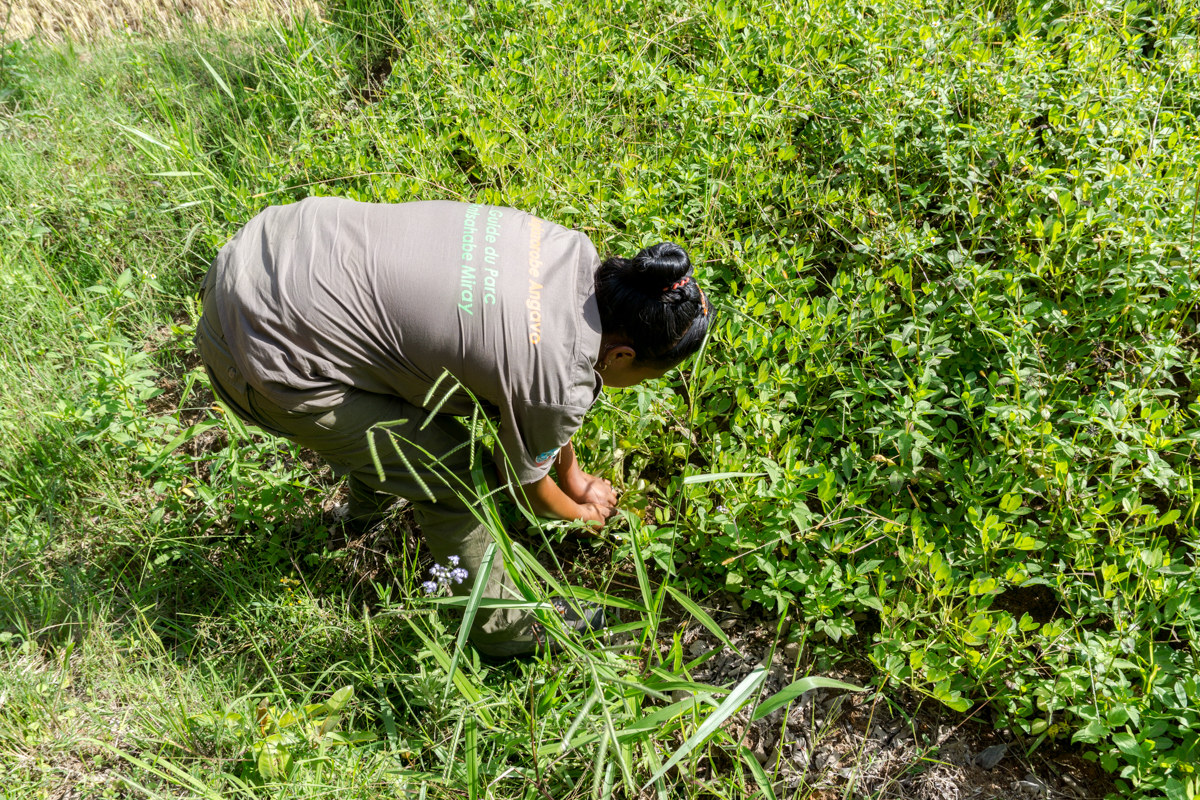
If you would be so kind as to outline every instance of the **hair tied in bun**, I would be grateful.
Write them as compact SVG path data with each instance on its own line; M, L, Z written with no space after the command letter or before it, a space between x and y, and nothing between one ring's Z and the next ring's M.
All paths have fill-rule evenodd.
M698 351L704 340L710 314L709 304L692 273L692 265L686 251L675 243L663 242L643 249L633 258L610 257L603 262L595 273L595 290L603 334L623 337L635 351L638 363L670 368Z

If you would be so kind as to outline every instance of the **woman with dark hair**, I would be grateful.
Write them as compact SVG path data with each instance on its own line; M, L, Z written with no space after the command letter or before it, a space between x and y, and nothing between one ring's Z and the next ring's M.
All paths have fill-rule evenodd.
M600 260L587 236L514 209L439 201L386 205L331 198L309 198L296 204L268 208L247 223L218 254L203 284L204 313L195 338L215 392L229 410L248 422L314 450L349 481L348 523L361 528L382 518L396 497L408 497L430 550L440 565L457 561L455 594L468 594L491 536L472 509L472 432L455 418L476 414L476 401L498 424L492 463L485 464L484 477L493 487L505 482L518 500L536 515L605 525L618 504L610 483L580 470L570 440L604 385L621 388L661 376L699 349L707 330L710 309L683 248L665 242L626 258ZM503 657L535 650L543 638L529 613L509 609L479 610L470 640L485 655ZM483 596L522 600L498 557ZM601 626L601 613L563 606L559 610L579 628Z

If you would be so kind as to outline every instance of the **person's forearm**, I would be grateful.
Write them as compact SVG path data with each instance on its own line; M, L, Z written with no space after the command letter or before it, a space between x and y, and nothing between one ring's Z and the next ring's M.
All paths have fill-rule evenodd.
M560 450L554 464L558 485L563 489L577 495L582 489L587 477L580 468L574 451L572 442L569 440Z
M536 515L558 519L577 519L583 516L583 511L579 504L567 496L548 474L538 481L522 487L524 497L527 501L526 507Z

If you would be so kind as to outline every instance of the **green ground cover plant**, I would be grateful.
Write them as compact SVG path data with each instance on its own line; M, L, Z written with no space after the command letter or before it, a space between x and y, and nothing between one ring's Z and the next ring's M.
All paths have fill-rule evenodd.
M772 763L761 764L719 725L746 703L773 713L761 669L720 688L697 684L676 623L716 626L703 609L724 592L780 621L775 645L802 642L804 673L848 658L868 661L881 698L903 686L953 711L1014 731L1025 750L1077 747L1111 774L1119 796L1189 798L1200 794L1196 441L1200 438L1197 219L1200 196L1200 24L1193 4L1155 3L716 2L440 3L339 0L320 18L232 37L205 30L171 43L133 39L87 50L15 42L0 50L0 776L12 797L39 796L68 779L102 793L311 796L321 793L521 797L783 794ZM259 209L314 193L383 202L446 198L519 207L588 232L603 252L623 253L666 238L687 246L718 314L705 350L678 375L607 397L576 438L581 459L624 491L626 510L609 566L583 576L515 556L542 590L568 581L622 607L629 646L574 645L570 659L492 667L470 657L451 614L413 614L424 564L401 540L369 570L333 541L320 509L337 490L317 463L213 409L190 349L198 279L219 247ZM705 758L724 765L717 779L697 777Z

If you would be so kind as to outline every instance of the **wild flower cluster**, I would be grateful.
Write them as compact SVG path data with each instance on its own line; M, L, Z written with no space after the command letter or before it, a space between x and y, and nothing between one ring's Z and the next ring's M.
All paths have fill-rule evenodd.
M452 582L459 585L470 575L466 569L458 566L460 561L458 555L451 555L448 559L450 566L446 568L436 562L429 571L434 580L423 582L422 587L426 594L431 596L436 594L443 588L448 588Z

